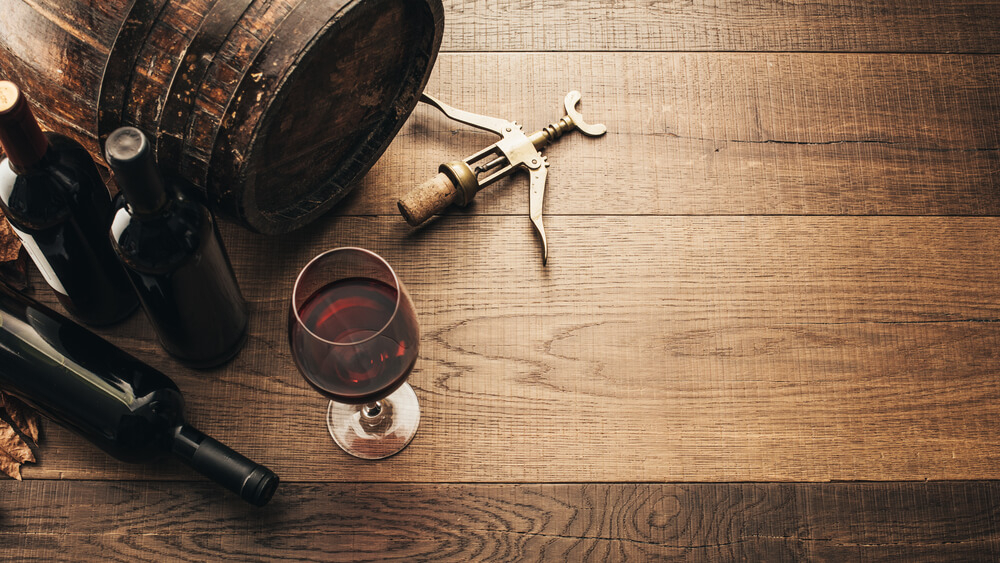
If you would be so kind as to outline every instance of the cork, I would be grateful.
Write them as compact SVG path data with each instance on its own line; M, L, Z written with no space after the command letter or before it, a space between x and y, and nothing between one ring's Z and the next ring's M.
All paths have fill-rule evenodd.
M4 113L9 111L14 108L20 96L20 92L16 85L8 81L0 81L0 113Z
M455 186L445 174L440 173L412 190L398 201L398 207L405 220L412 226L417 226L424 222L433 215L442 211L453 203L457 203L460 198L458 191Z

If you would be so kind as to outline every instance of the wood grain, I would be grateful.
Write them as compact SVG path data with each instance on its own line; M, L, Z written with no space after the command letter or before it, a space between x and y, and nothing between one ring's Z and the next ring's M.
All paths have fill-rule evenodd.
M563 0L518 0L499 3L488 0L445 0L447 23L442 49L446 51L574 51L873 52L961 53L998 53L996 37L1000 29L994 0L885 0L876 5L858 0L797 3L778 0L695 0L679 2L592 0L583 3ZM117 30L114 23L121 21L120 7L108 2L87 2L85 12L74 8L79 0L14 0L38 7L38 12L58 26L72 29L82 45L98 45Z
M610 133L598 139L572 133L546 150L550 164L545 204L546 214L626 214L999 215L1000 203L1000 58L994 56L761 54L549 53L521 54L441 55L427 90L456 107L518 121L530 133L563 116L562 101L568 90L583 91L583 114L589 121L606 123ZM344 214L397 214L396 201L406 192L435 174L440 163L468 156L496 141L494 136L451 121L422 103L361 187L336 212ZM528 175L520 173L480 192L469 211L475 214L527 214ZM516 77L497 81L493 75Z
M617 217L550 217L550 262L542 268L537 242L526 217L456 217L413 234L396 218L338 218L293 236L270 240L227 227L224 234L253 313L251 342L234 363L216 372L190 372L169 361L141 317L110 332L112 340L173 376L186 393L194 425L293 480L350 481L363 471L366 479L385 481L656 481L974 479L995 477L1000 444L994 430L1000 419L999 345L1000 291L995 272L1000 253L997 218ZM374 465L347 458L326 435L323 400L297 374L286 344L286 308L294 275L314 254L337 245L361 245L385 256L409 287L422 323L421 357L411 377L424 411L420 433L404 454ZM25 471L30 478L174 478L190 474L182 466L128 468L62 432L51 430L40 464Z
M450 51L634 51L943 52L999 52L996 38L1000 32L997 4L990 0L893 0L866 2L861 0L802 2L775 0L691 0L682 2L605 0L580 2L561 0L519 0L499 2L492 0L446 0L447 28L442 49Z
M366 483L354 484L284 484L268 508L254 509L206 482L108 483L0 482L0 549L13 560L50 560L71 552L76 557L117 561L154 560L215 561L277 560L340 561L401 560L494 561L537 560L610 561L662 559L695 560L805 560L836 561L883 558L929 561L951 561L996 557L1000 551L1000 532L997 527L1000 486L995 482L829 484L603 484L455 485Z
M427 91L462 109L518 120L530 131L559 118L566 91L583 91L583 115L610 128L602 140L572 135L547 150L551 165L545 211L552 257L545 268L527 216L527 179L513 177L485 191L474 204L412 231L394 210L398 196L434 174L439 163L468 155L494 141L420 106L358 190L333 215L291 236L268 240L224 224L223 233L254 315L250 343L234 363L209 373L186 370L165 355L141 314L101 334L174 377L186 395L192 423L277 472L285 481L270 506L256 511L175 461L136 467L118 463L52 424L45 425L39 465L25 470L27 482L0 481L0 559L207 560L818 560L980 560L1000 558L998 481L922 482L943 479L997 479L1000 456L1000 283L1000 172L1000 8L995 1L656 1L447 0L444 45ZM326 403L297 374L285 344L285 310L294 274L313 254L340 245L362 245L386 256L409 287L422 321L421 357L410 379L422 401L423 423L414 443L398 456L374 464L349 458L331 442L322 421ZM76 29L69 49L38 49L36 58L4 71L19 76L37 65L68 72L82 84L95 84L101 75L77 63L100 52L113 14L95 4L88 21L64 19L64 0L31 0L32 23L52 36ZM262 45L261 29L238 29L223 49L226 59L247 58L232 45ZM195 106L191 132L204 136L222 98ZM52 101L53 120L65 121L89 89ZM10 18L0 20L0 33L13 43L29 43ZM237 80L232 68L210 67L219 80ZM831 480L913 480L909 482L788 483ZM284 2L258 2L278 16Z

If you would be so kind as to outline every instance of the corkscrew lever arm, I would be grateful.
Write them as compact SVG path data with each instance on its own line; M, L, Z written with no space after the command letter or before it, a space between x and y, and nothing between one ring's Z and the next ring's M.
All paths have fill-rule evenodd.
M420 100L436 108L446 115L450 119L502 136L505 129L509 131L512 124L508 121L478 114L458 109L451 106L426 93L423 93Z
M543 203L548 164L547 159L543 158L543 165L534 170L530 170L530 184L529 207L530 218L535 229L541 239L543 255L543 265L547 264L547 241L542 218L542 205Z

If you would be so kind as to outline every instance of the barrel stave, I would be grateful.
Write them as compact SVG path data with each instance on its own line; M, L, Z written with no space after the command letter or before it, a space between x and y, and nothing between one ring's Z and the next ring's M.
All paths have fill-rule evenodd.
M255 1L235 25L210 64L202 87L199 91L185 133L186 139L178 166L181 174L202 186L207 186L209 164L221 123L227 107L235 97L234 93L250 67L251 63L280 24L302 0L279 0L271 2Z
M138 51L130 84L130 95L126 100L123 113L123 122L139 128L155 140L159 129L160 111L164 104L167 88L174 73L179 70L181 56L198 29L204 12L211 6L212 0L170 0L162 8ZM163 164L172 166L176 163L167 162Z
M123 2L102 0L33 0L24 4L32 4L34 9L41 14L45 14L67 33L99 50L108 51L124 18L127 6Z
M113 10L96 11L91 16L80 16L81 8L63 9L63 4L72 3L65 0L40 0L31 3L18 0L4 4L4 16L0 20L0 78L16 82L33 105L33 111L44 128L56 131L75 139L93 153L100 150L90 125L97 112L96 98L90 94L99 87L103 69L103 61L115 35ZM81 21L93 21L94 29L80 27Z

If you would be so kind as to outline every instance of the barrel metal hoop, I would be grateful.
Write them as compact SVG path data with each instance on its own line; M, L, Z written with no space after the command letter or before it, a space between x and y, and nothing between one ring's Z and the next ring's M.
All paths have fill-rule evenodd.
M183 150L183 146L194 105L212 61L239 21L252 4L254 0L217 0L203 20L196 34L180 57L171 79L160 116L156 138L156 152L159 162L174 166L179 166Z
M169 0L133 0L133 1L109 51L101 81L97 109L97 127L98 141L102 146L112 131L123 125L123 115L138 56L155 22Z
M256 53L233 90L221 122L216 132L214 148L207 168L206 189L209 201L250 225L253 230L261 232L260 226L254 224L254 218L245 216L241 204L236 202L229 191L232 186L227 186L218 180L220 170L237 170L246 158L232 144L233 136L237 130L251 122L250 113L257 103L258 94L264 95L268 92L279 92L287 74L295 69L295 65L283 66L277 74L269 59L270 55L276 51L285 52L282 48L284 44L294 41L297 32L304 22L315 16L316 5L304 1L292 9L278 25ZM329 14L319 33L312 40L341 19L342 13L359 0L327 0L330 5L324 12ZM301 49L296 58L308 51L308 44ZM260 122L253 122L255 134Z
M236 84L227 99L220 121L216 125L207 144L214 147L218 141L220 132L230 107L234 104L240 87L253 67L253 62L267 46L284 21L296 11L294 9L286 13L282 19L276 22L273 27L261 41L260 44L250 57L249 62L240 69ZM185 171L184 163L180 163L181 175L190 179L206 191L210 190L210 184L211 154L209 160L200 170L189 172ZM190 125L193 118L192 114L192 120L188 120ZM197 173L196 177L192 175Z

